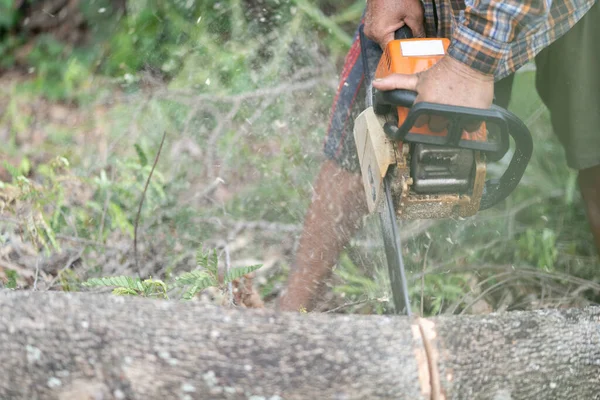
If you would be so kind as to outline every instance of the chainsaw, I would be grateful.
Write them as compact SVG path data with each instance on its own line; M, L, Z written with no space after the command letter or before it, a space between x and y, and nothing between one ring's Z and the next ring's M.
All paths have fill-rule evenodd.
M367 86L367 108L355 119L354 134L369 213L379 213L393 297L395 312L411 315L407 281L403 261L397 220L469 217L502 201L515 189L524 173L532 153L533 145L529 130L517 116L502 108L494 105L489 109L479 109L424 102L415 103L417 93L407 90L375 91L369 82ZM413 39L409 28L405 26L396 32L395 39L387 45L374 74L375 78L382 78L394 73L415 74L430 68L446 54L450 40L443 38ZM486 179L487 163L500 161L510 149L510 137L514 143L511 159L503 175L496 179ZM374 75L368 70L367 46L361 45L366 81ZM431 117L443 122L432 129L427 122ZM361 28L360 35L362 44L366 40Z

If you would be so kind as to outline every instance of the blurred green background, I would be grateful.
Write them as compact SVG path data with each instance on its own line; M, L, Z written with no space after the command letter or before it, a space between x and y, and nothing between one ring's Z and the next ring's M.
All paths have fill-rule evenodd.
M167 281L177 274L195 269L197 249L217 249L220 262L228 256L232 266L261 265L252 285L270 308L285 282L322 155L322 144L343 58L364 8L364 1L252 0L197 1L187 0L34 1L0 0L0 286L17 289L82 290L81 283L91 277L142 274ZM534 135L534 156L521 185L505 203L470 219L404 223L402 227L414 308L424 315L586 305L600 300L600 267L577 188L575 172L566 167L563 152L552 132L547 111L533 89L535 70L527 68L517 74L510 108L523 119ZM318 309L360 313L385 313L390 306L386 270L376 218L366 218L365 225L340 260ZM165 140L141 210L137 231L138 266L133 245L139 202L164 134Z

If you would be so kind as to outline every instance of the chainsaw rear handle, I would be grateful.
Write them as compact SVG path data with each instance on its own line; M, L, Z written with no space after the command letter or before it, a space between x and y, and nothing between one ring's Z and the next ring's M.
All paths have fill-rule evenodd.
M410 111L400 128L395 124L389 122L384 125L384 130L391 139L399 141L429 144L450 147L462 148L484 152L490 161L497 161L505 155L509 147L509 132L507 123L501 113L493 109L486 110L473 108L421 102L409 107ZM413 133L411 131L421 116L433 116L439 116L448 121L447 134L442 136ZM499 128L499 135L498 140L492 141L463 140L463 129L475 121L488 123L488 127L495 126ZM384 100L382 96L377 96L376 102Z
M480 204L480 210L485 210L497 204L506 198L516 187L520 181L525 171L531 157L533 149L533 141L529 130L525 124L514 114L494 104L491 109L496 111L502 115L508 126L508 130L515 143L515 150L510 162L504 174L499 178L486 181L483 192Z

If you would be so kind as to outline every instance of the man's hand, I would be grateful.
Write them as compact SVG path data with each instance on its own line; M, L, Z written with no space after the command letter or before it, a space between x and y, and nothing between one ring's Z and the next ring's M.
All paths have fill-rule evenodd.
M425 37L423 9L421 2L418 0L368 0L365 17L364 30L366 36L375 41L384 49L388 42L393 41L395 31L406 25L410 28L414 37Z
M429 102L442 104L487 109L492 105L494 90L494 80L492 75L485 75L450 57L446 56L431 68L421 73L412 75L395 74L374 81L373 86L379 90L407 89L418 92L416 102ZM429 121L417 121L418 126L429 122L429 127L434 131L441 131L447 123L443 117L432 117ZM467 131L477 130L478 122L472 127L467 129Z

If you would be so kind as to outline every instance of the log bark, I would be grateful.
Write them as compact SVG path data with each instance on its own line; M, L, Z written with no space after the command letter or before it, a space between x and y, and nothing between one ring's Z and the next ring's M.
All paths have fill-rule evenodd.
M358 316L284 313L216 308L199 304L128 298L102 295L3 291L0 295L0 399L377 399L600 399L600 308L506 313L480 317L458 316L424 319L389 316Z

